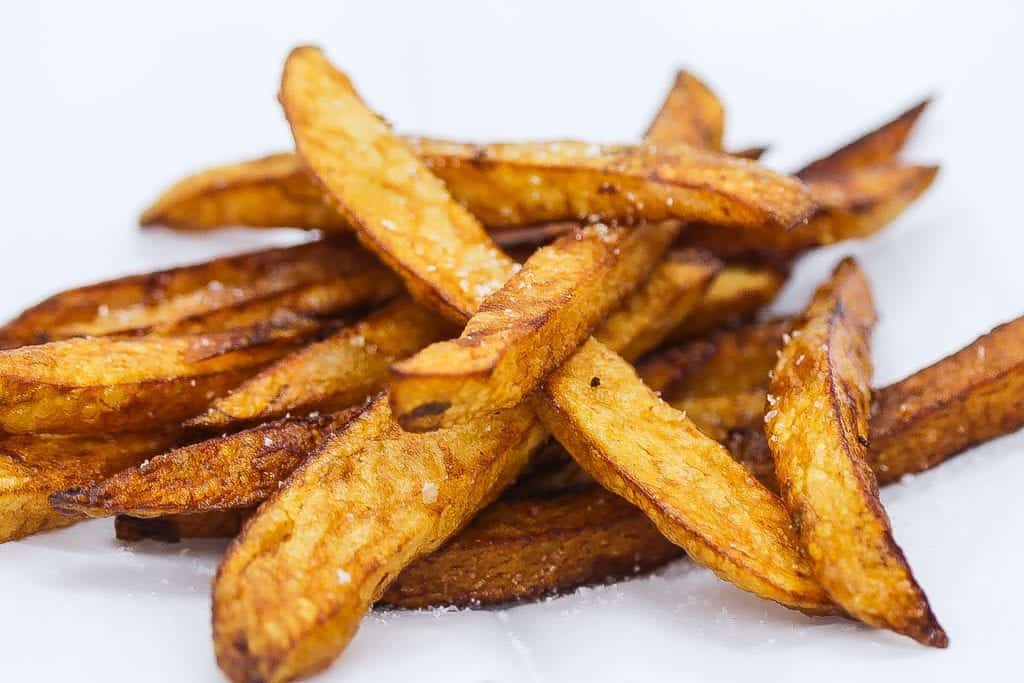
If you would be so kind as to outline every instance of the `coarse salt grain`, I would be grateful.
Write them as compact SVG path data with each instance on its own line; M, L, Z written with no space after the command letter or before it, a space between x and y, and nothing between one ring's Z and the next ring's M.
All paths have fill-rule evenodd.
M436 502L438 497L438 489L436 484L432 481L424 482L424 483L421 489L421 495L423 503L429 505Z
M271 437L267 436L263 437L263 442L264 446L269 447L273 446L273 441Z
M352 578L349 572L342 568L337 568L337 579L339 584L344 585L351 583Z

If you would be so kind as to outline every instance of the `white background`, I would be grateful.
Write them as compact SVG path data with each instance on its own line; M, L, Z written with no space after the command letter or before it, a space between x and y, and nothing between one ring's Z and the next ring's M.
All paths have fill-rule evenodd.
M876 383L890 382L965 344L995 324L1024 313L1021 212L1023 18L1017 2L921 2L647 3L546 2L366 3L68 2L7 3L0 18L2 250L0 313L7 317L55 289L292 238L291 234L234 233L202 238L136 231L137 212L166 184L192 169L287 147L290 139L274 98L283 57L294 43L318 42L350 73L371 104L405 131L470 138L570 137L627 141L641 134L678 65L705 75L727 103L730 144L771 143L768 163L787 169L829 149L930 93L936 96L908 156L944 166L933 189L883 236L819 253L804 262L780 306L799 309L815 283L842 253L859 255L874 283L881 319L875 338ZM1020 681L1020 576L1024 573L1019 486L1024 476L1024 433L999 440L883 493L897 535L953 642L944 653L839 620L811 620L750 597L682 561L656 576L503 611L371 615L346 654L323 678L342 681L730 681L742 676L795 681L932 680ZM220 681L209 642L208 587L221 544L118 548L106 520L0 547L0 679Z

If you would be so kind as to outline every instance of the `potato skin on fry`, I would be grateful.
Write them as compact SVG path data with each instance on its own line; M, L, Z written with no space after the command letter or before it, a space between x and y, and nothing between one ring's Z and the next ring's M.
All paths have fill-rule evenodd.
M178 422L204 409L212 399L308 339L314 330L305 325L276 328L272 325L262 329L240 330L226 333L180 337L113 338L79 338L0 352L0 431L11 433L88 433L151 428Z
M184 439L180 430L171 429L149 432L84 435L17 435L0 437L0 542L14 540L37 532L70 525L83 518L78 515L64 515L53 509L47 499L53 492L72 486L91 484L124 468L134 466L146 458L178 444Z
M191 421L195 426L218 427L245 421L270 418L305 409L330 409L354 405L383 387L387 380L390 362L410 355L430 343L455 333L456 328L435 314L403 297L393 302L359 322L282 358L214 402L207 413Z
M875 393L871 423L871 456L880 484L893 481L908 473L926 470L969 447L1024 427L1024 317L999 326L959 351L901 381L879 390Z
M64 291L28 309L0 329L0 347L10 348L84 335L139 334L158 328L162 334L187 334L218 331L264 322L280 311L301 315L327 315L351 306L374 302L395 294L399 286L396 279L367 253L350 242L323 240L293 247L265 250L216 259L202 263L111 280Z
M770 390L772 408L766 415L766 432L781 490L817 575L831 597L853 616L869 624L903 633L926 645L944 647L949 643L892 535L889 520L878 498L877 483L869 466L868 453L871 366L867 342L876 317L866 277L851 258L839 264L829 281L820 287L776 364Z
M136 517L147 517L247 507L257 504L277 490L281 484L330 433L343 426L359 412L357 408L331 415L280 420L230 435L215 438L182 447L156 456L137 467L128 468L105 480L88 486L68 488L50 496L50 504L58 510L95 517L126 514Z
M436 343L393 366L389 395L393 411L403 428L412 431L427 431L469 419L478 414L516 405L536 389L544 377L575 351L601 321L650 273L680 230L678 221L645 224L631 229L594 225L563 237L550 246L540 249L496 292L489 297L469 321L459 339Z

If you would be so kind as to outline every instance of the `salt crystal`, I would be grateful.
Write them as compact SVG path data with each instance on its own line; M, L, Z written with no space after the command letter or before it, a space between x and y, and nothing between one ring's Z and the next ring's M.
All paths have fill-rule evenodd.
M778 411L774 409L767 411L764 417L766 423L771 420L778 415Z
M801 354L795 361L795 365L799 366L803 361L805 359L805 355Z
M97 312L100 317L105 317L109 315L109 307L105 304L103 304L98 307Z
M423 484L421 491L421 495L423 503L429 505L436 502L438 498L438 489L436 483L429 481Z
M349 343L353 346L360 348L364 347L366 342L365 338L361 335L354 335L350 338Z
M983 346L979 346L977 350L977 355L979 360L984 360L986 352L985 348Z
M346 585L350 583L352 578L349 572L342 568L337 568L337 577L338 583L342 585Z
M395 226L394 222L388 219L381 219L381 224L385 229L390 230L395 230L396 226Z
M269 436L264 436L263 441L264 446L267 447L272 447L273 445L273 441L271 437Z
M212 291L219 291L223 289L223 284L217 280L213 280L209 282L207 287Z

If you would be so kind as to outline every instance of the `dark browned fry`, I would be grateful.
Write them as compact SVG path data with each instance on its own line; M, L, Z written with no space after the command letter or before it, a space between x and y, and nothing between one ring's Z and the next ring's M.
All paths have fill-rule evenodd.
M303 315L329 315L395 295L401 285L375 258L353 244L319 241L294 247L262 251L221 258L199 264L117 279L62 292L31 308L0 329L0 346L9 348L78 336L158 331L164 334L187 334L218 331L260 323L282 312Z
M0 543L41 531L66 526L80 520L81 516L65 516L52 509L47 500L49 495L64 488L90 484L180 443L183 437L179 429L149 432L85 435L21 435L0 437Z

